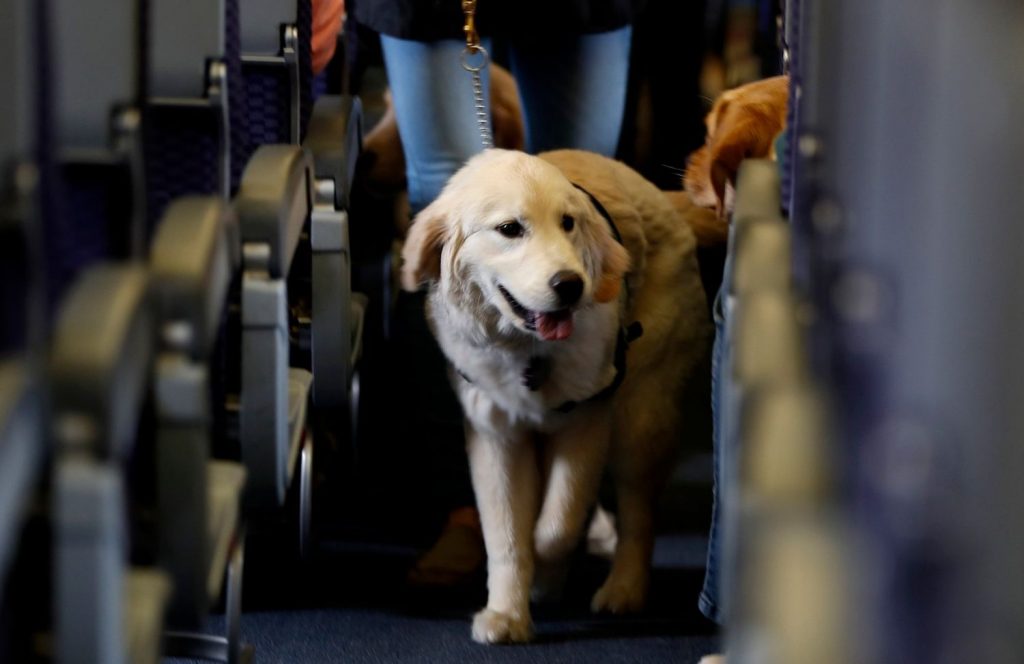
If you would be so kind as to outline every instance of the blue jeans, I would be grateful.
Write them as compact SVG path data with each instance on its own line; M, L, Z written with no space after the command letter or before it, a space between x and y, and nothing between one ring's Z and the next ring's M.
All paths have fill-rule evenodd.
M559 148L577 148L613 156L617 148L625 106L632 29L628 26L610 32L564 37L553 43L525 38L510 43L511 67L519 88L524 115L527 151L532 153ZM470 73L462 69L460 56L465 44L459 41L418 42L381 35L381 40L393 101L406 158L409 200L414 213L429 204L440 192L447 180L471 157L483 149L477 125ZM489 108L489 77L484 70L484 99Z
M736 485L736 459L738 443L736 428L737 417L735 388L732 382L731 303L732 233L730 232L729 249L723 271L723 279L713 306L715 337L712 351L711 388L713 431L714 498L708 546L705 578L698 602L699 609L708 618L721 625L726 624L729 575L734 553L729 547L734 537L734 505Z

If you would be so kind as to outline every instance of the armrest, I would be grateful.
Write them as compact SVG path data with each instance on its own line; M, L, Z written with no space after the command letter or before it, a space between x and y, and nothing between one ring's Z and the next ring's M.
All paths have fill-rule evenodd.
M362 112L360 99L349 96L336 96L324 95L315 103L303 145L311 152L314 162L314 171L318 180L331 180L334 184L334 207L339 210L347 209L355 170L356 161L362 148Z
M361 148L361 107L358 99L339 96L324 96L315 104L304 144L313 157L316 180L316 199L311 222L313 327L314 400L320 408L334 408L345 403L349 396L353 349L351 342L353 323L350 256L347 208L356 159Z
M738 172L733 220L737 226L750 219L763 218L778 218L781 214L781 182L776 162L765 159L746 159L741 164Z
M811 374L802 330L797 316L795 300L789 294L770 292L757 292L747 297L736 311L733 370L734 384L743 389L767 385L794 384L806 381Z
M735 237L735 253L730 282L730 293L740 296L758 290L768 290L785 291L791 287L792 262L791 231L788 223L778 219L756 219L736 228Z
M151 266L159 318L165 326L181 323L188 325L185 343L192 360L201 360L211 353L232 279L240 264L240 244L238 223L233 209L217 197L186 197L175 202L167 210L157 230L151 253ZM165 328L164 335L175 333Z
M58 442L65 446L84 446L100 456L122 456L127 454L135 436L141 404L145 394L153 352L153 326L147 291L149 285L147 272L138 265L99 264L82 274L64 302L56 327L50 364L50 374Z
M257 150L246 167L235 202L240 223L243 246L251 244L265 244L270 254L265 257L266 265L249 265L247 259L246 269L263 268L274 278L281 278L287 275L304 226L311 211L313 198L312 162L307 152L302 147L287 145L264 145Z
M810 385L796 385L767 390L755 395L743 413L741 428L745 449L742 477L744 489L760 509L794 507L798 509L807 504L825 505L828 501L835 479L830 446L829 417L824 393Z

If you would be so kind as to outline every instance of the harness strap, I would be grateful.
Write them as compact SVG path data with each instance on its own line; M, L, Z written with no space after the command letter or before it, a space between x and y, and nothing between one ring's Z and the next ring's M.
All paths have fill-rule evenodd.
M621 235L611 216L606 209L594 195L578 183L572 182L573 186L586 195L600 215L605 219L609 226L615 239L620 245L624 245Z
M582 402L570 400L553 409L564 414L570 412L582 403L602 400L611 397L621 385L624 380L626 371L626 352L630 343L643 335L643 328L638 320L626 327L620 328L616 345L614 360L614 366L617 371L612 382L600 391Z

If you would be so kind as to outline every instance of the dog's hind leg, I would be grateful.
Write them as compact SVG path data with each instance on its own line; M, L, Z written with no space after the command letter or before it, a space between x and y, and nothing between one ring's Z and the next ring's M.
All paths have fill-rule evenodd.
M575 415L571 421L547 440L545 451L545 486L543 502L534 532L534 547L537 558L537 577L535 581L535 597L543 599L557 594L566 560L578 545L596 496L602 473L606 464L611 422L610 408L603 402Z
M534 442L525 434L503 437L482 433L467 425L467 446L473 483L480 515L488 561L488 605L474 616L472 631L473 640L483 643L525 642L532 638L532 628L529 606L529 595L533 574L533 526L537 512L539 477Z
M617 516L618 540L611 570L607 579L592 599L591 607L594 612L628 613L641 610L646 600L654 538L654 510L656 499L667 478L678 436L677 417L673 408L659 408L666 403L661 399L653 399L644 404L620 405L620 412L630 412L629 418L619 417L611 450L611 465L617 497L618 512Z

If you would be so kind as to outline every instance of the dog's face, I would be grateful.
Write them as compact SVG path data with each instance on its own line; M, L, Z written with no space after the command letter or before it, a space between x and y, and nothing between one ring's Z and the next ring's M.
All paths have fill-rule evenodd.
M587 196L571 184L557 168L541 159L517 152L491 149L473 158L451 179L437 200L416 216L403 249L403 286L412 291L429 282L439 281L446 297L481 300L486 310L498 313L501 328L514 328L550 341L567 339L573 333L575 312L596 302L609 302L617 297L621 280L630 263L628 253L614 238L608 222L600 216Z
M705 121L707 129L706 144L691 155L683 179L684 187L697 206L715 209L720 217L725 217L732 208L733 188L740 163L746 158L774 158L774 139L784 129L788 102L788 76L777 76L748 84L725 92L715 102Z

